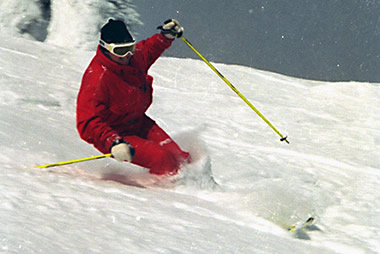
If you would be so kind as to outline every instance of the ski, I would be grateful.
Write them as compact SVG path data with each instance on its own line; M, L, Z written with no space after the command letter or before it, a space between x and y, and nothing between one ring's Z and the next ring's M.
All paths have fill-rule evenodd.
M292 225L287 225L286 228L289 232L293 233L298 230L301 230L311 225L315 222L315 218L313 217L308 217L305 221L301 221L296 223Z

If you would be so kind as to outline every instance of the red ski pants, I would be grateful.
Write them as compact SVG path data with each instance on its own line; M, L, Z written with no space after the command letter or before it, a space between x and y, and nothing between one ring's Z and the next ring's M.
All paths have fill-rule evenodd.
M133 135L123 136L123 139L130 143L135 149L135 156L131 163L150 169L150 173L159 175L168 174L175 174L183 162L190 162L190 154L181 150L179 146L172 140L168 134L155 123L153 121L147 126L137 135Z

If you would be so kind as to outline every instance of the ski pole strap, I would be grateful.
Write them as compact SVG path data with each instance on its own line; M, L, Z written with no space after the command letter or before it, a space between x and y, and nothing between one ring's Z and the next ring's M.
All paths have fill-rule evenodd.
M42 165L38 166L34 166L34 168L46 168L58 166L66 165L80 162L92 160L104 158L109 157L113 156L112 155L111 153L107 154L106 154L89 157L78 159L66 161L55 163Z
M229 81L225 78L223 74L219 71L198 51L195 48L184 36L179 37L201 58L224 82L245 102L257 115L261 118L281 137L280 141L284 141L289 144L289 141L287 140L287 136L283 136L271 123L268 119L266 119L262 113L251 103L248 100L244 95L240 93L240 91Z

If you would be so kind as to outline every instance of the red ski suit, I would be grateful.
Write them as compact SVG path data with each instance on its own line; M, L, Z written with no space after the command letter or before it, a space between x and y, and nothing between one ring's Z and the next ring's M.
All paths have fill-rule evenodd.
M77 128L82 139L92 144L103 153L109 153L113 142L121 138L131 144L135 149L135 156L131 163L150 169L150 173L159 174L176 173L182 163L189 158L189 153L182 151L176 143L149 117L145 113L151 104L153 90L152 86L153 78L147 73L150 67L165 50L170 47L172 41L161 34L156 34L149 38L137 43L135 52L128 65L121 65L111 60L101 51L99 46L95 55L83 76L81 86L77 100Z

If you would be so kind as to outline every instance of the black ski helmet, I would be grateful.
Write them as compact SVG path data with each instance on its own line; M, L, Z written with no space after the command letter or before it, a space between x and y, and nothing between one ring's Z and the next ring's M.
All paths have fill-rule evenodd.
M109 19L107 23L102 26L101 31L101 40L102 40L107 43L122 43L135 42L135 40L131 34L129 32L125 24L122 20L119 20Z

